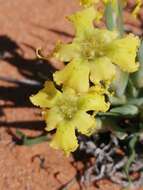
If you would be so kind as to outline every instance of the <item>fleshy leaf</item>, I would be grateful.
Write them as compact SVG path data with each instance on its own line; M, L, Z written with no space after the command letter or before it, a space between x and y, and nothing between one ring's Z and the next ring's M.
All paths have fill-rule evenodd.
M113 7L112 9L111 3L107 3L106 7L105 8L105 19L107 28L112 31L113 30L116 28L115 21L113 14L114 14L113 11Z
M129 74L124 72L119 68L117 68L116 71L116 76L112 83L112 87L114 91L118 98L119 97L120 97L124 95L128 82Z
M122 105L123 105L127 103L127 99L125 95L123 95L118 97L114 96L110 96L109 98L112 105L116 106L119 105L117 106Z
M138 94L138 90L137 89L133 83L134 82L130 79L132 78L129 78L128 84L126 92L127 97L130 98L137 98Z
M139 107L143 105L143 98L132 98L134 99L129 99L128 103L134 105L138 106Z
M124 106L113 108L110 110L110 114L111 113L119 115L128 116L133 116L138 114L138 108L134 105L124 105Z
M30 146L41 143L47 141L49 141L49 137L46 135L40 136L42 135L34 137L29 137L25 135L22 131L18 130L16 130L16 135L20 138L21 144L21 145Z
M138 59L140 63L140 66L138 72L134 73L132 76L133 80L135 84L138 88L142 88L143 86L143 42L142 40L139 50L138 55Z
M125 172L128 178L130 183L131 183L131 179L129 175L129 172L131 164L135 161L136 155L135 147L138 139L138 135L136 134L134 134L129 143L129 147L130 153L129 159L127 160L127 164L125 166Z

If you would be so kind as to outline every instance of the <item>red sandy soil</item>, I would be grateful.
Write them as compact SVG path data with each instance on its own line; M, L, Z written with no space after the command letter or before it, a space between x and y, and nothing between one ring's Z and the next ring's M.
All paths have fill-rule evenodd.
M43 131L45 125L40 114L40 110L32 106L28 98L30 94L35 92L39 89L28 89L24 86L19 86L16 84L0 81L0 190L58 190L61 186L69 181L76 174L76 170L72 165L73 157L66 158L62 152L51 149L48 145L48 143L44 143L30 147L14 145L11 133L15 133L16 128L20 128L24 133L30 136L40 135ZM78 9L77 5L79 1L73 0L16 0L8 0L6 1L2 0L0 8L0 50L4 49L5 54L11 58L7 60L0 60L0 76L4 76L21 80L26 76L32 76L31 71L27 70L28 66L24 69L21 64L31 64L29 63L35 59L35 53L34 49L38 47L43 47L46 53L50 51L54 46L55 42L59 39L66 41L69 41L73 32L71 25L65 19L66 16ZM141 27L141 19L133 22L127 13L125 13L127 22L126 27L130 30L132 30L136 33L141 35L142 32ZM103 180L98 183L100 190L118 190L121 188L105 180ZM4 48L2 43L1 45L1 39L6 39L11 40L19 46L20 48L12 47L13 51ZM18 67L16 60L10 59L16 54L21 56ZM70 188L70 190L78 190L80 186L76 185ZM61 63L55 64L53 61L53 65L57 68L61 67ZM86 189L95 190L95 187L86 188ZM41 160L43 159L44 161L43 166ZM22 69L23 74L21 74L20 69Z

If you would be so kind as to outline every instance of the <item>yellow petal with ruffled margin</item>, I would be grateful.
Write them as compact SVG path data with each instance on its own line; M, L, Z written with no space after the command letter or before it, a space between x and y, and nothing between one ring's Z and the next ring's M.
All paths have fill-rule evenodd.
M91 31L94 30L93 21L95 20L99 20L101 17L100 13L94 9L93 5L92 7L91 7L84 9L83 10L76 13L68 17L69 20L73 23L76 30L76 37L80 37L84 36L85 33L89 31L89 32L93 32Z
M77 139L75 135L75 128L70 122L64 123L65 122L61 123L60 124L57 128L56 134L54 136L50 144L50 146L56 149L61 149L66 153L64 154L69 155L70 152L74 152L77 148L78 147L78 143Z
M43 115L46 122L46 126L47 125L45 129L48 131L50 131L56 128L58 124L62 121L64 120L62 119L64 119L59 111L60 110L56 107L54 107L48 110L44 111L43 110Z
M81 110L88 111L93 111L100 112L98 111L105 112L109 109L110 105L108 101L107 103L105 100L105 96L97 93L93 91L93 88L90 92L90 88L89 91L87 94L83 95L82 96L79 101L79 106Z
M64 87L68 87L72 88L77 91L80 92L84 92L88 91L89 85L89 69L88 65L85 64L78 60L76 62L76 60L72 62L71 61L68 65L67 64L63 70L55 72L53 75L54 81L59 85L63 84Z
M111 60L111 61L117 65L125 72L134 72L138 70L139 64L135 62L136 57L138 48L140 44L140 41L138 37L133 35L134 34L130 34L125 37L121 39L114 40L107 48L107 55Z
M75 118L73 120L74 124L75 122L76 127L80 133L81 133L88 136L92 134L95 130L96 126L96 123L95 118L83 111L79 111L75 116Z
M80 0L80 4L86 7L87 7L99 2L99 0Z
M57 43L57 44L53 52L53 57L57 58L59 60L64 62L68 62L70 61L74 58L79 57L78 51L79 49L79 45L77 43L73 43L67 44Z
M109 43L118 38L119 34L117 31L110 31L106 29L97 29L97 27L94 31L94 33L95 39L93 39L97 44L97 49L99 46L100 50L104 50L105 45L109 44ZM98 52L98 49L97 50Z
M136 6L133 12L131 13L135 16L137 16L137 15L139 12L143 3L142 0L136 0Z
M106 82L110 81L110 82L115 78L116 72L116 66L111 63L110 59L106 58L108 57L104 57L102 58L97 58L96 61L90 64L91 71L90 72L90 80L95 84L100 84L98 83L102 81Z
M35 106L39 106L43 108L49 108L53 106L57 99L60 95L61 94L55 87L53 83L53 82L48 81L46 82L45 83L44 88L37 93L36 95L32 95L30 98L30 100Z

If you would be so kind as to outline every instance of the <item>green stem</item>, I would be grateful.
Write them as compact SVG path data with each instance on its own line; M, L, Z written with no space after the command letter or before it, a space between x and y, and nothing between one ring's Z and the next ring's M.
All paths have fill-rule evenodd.
M114 30L118 30L121 36L123 36L124 32L123 16L122 12L123 14L123 11L122 4L120 0L116 0L115 6L114 8L111 2L107 3L106 7L105 8L105 20L107 28L112 31Z
M117 0L118 8L117 20L117 24L118 30L119 31L121 36L125 35L124 34L124 29L123 16L123 9L122 5L121 0Z

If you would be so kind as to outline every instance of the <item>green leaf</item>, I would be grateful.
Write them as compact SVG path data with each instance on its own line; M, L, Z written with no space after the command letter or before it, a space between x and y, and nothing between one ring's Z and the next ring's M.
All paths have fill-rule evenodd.
M116 131L115 129L114 133L118 139L119 138L120 140L124 140L128 135L125 131Z
M44 142L49 140L49 137L47 135L35 137L30 138L32 137L27 137L24 133L19 130L16 130L16 135L20 138L22 138L20 140L22 141L22 145L30 146Z
M123 13L122 15L123 11L121 1L117 0L116 0L117 5L117 9L114 10L111 3L107 3L105 9L105 17L106 25L109 30L112 30L117 29L122 37L124 33L124 32ZM123 95L126 89L128 82L129 74L121 71L120 69L118 72L118 76L116 81L114 82L113 87L115 91L117 96L119 97Z
M138 53L138 59L140 64L140 68L139 68L138 72L137 72L133 74L132 73L132 77L133 81L138 88L142 88L143 86L143 40L142 40Z
M117 88L116 87L116 92L117 96L122 96L124 93L126 89L128 83L128 79L129 75L130 74L120 71L120 81L118 81Z
M103 118L102 119L102 128L100 128L104 131L111 131L113 135L114 135L118 138L122 140L126 138L128 135L125 129L124 129L120 127L119 127L118 123L117 118L113 117L105 117Z
M143 40L142 40L139 50L138 55L139 60L143 65Z
M124 33L123 15L121 14L123 13L121 1L117 0L116 1L115 6L114 8L111 2L110 2L106 4L105 11L105 20L107 28L112 31L113 30L117 29L122 37Z
M114 96L110 96L109 98L109 102L110 101L112 105L123 105L127 103L127 100L125 95L118 97Z
M124 34L124 28L123 15L123 10L121 0L117 0L118 6L118 10L117 21L117 25L118 31L119 31L121 36L125 35Z
M121 37L122 35L123 37L124 31L123 14L122 15L123 11L121 1L117 0L117 11L113 10L112 4L108 2L105 8L105 18L106 24L108 29L111 30L117 29L119 32ZM118 69L118 76L116 80L113 85L115 89L116 95L119 97L123 95L127 86L128 82L129 74L122 71Z
M114 108L111 109L110 112L111 113L118 115L125 116L133 116L137 114L138 114L138 108L134 105L124 105L126 106L122 106Z
M113 116L114 117L119 116L119 114L110 112L100 112L96 114L99 116Z
M16 135L21 138L24 138L26 135L21 131L17 129L16 131Z
M132 98L134 99L129 99L128 104L132 104L138 106L142 106L143 104L143 98Z
M128 160L127 161L127 165L126 163L124 170L125 168L125 172L130 182L131 182L131 180L129 174L129 170L131 165L135 160L136 155L135 148L138 138L138 134L134 134L129 143L130 154Z
M107 3L106 7L105 8L105 19L106 25L109 31L110 29L111 31L115 29L116 27L116 23L114 17L114 13L111 3Z
M106 113L102 112L101 112L96 115L103 116L111 116L115 117L122 116L133 116L137 115L139 111L137 107L134 105L126 104L126 105L113 108L108 112L104 112Z
M138 96L138 92L135 86L130 78L129 79L129 80L126 93L127 95L127 97L132 98L136 98Z
M120 97L124 95L128 82L129 76L129 74L124 72L119 69L117 71L116 81L115 79L113 83L112 82L112 87L115 92L117 97Z

